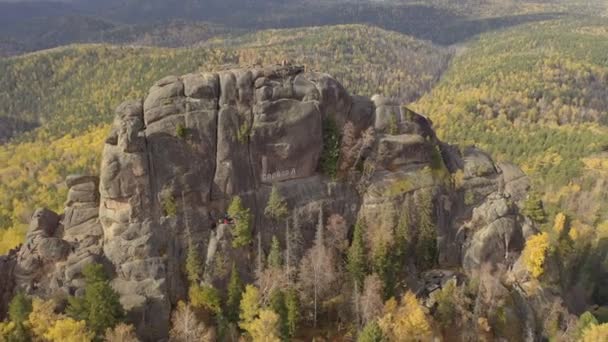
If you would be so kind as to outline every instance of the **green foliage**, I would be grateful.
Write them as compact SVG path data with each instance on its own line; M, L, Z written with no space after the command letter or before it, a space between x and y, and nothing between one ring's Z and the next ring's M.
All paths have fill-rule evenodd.
M282 259L279 241L278 240L274 235L272 239L271 248L268 257L268 263L267 263L269 267L280 268L282 265Z
M27 297L24 293L18 292L13 298L9 304L8 313L10 320L14 325L14 330L8 335L8 341L23 342L30 340L29 331L25 323L28 321L28 317L32 310L32 303L31 298Z
M84 267L83 272L86 284L84 297L70 297L68 306L66 310L68 315L78 321L82 320L86 321L87 327L99 337L103 336L108 328L112 328L122 321L125 315L124 311L119 301L120 297L112 288L105 273L101 264L90 264Z
M417 264L420 270L430 269L436 264L438 255L437 244L437 238L436 227L434 221L434 207L432 197L432 191L428 189L424 189L416 193L417 197L418 221L417 219L418 229L418 233L415 247Z
M279 334L282 340L288 340L289 338L290 330L288 316L288 309L286 303L286 297L285 293L281 290L274 290L270 297L270 309L274 312L279 316Z
M258 315L261 309L260 304L260 295L259 291L255 286L251 285L247 285L241 299L240 305L239 326L243 329L247 330L247 325L254 321Z
M237 269L235 263L233 263L229 282L228 286L228 290L226 305L226 311L227 317L230 322L237 322L239 318L239 307L242 296L243 288L243 284L241 280Z
M187 277L191 284L198 284L201 279L201 275L203 268L203 262L198 250L190 240L188 247L186 261L186 265L185 265Z
M187 135L187 130L185 126L181 123L178 123L176 127L176 136L182 139L185 139Z
M234 220L234 226L232 230L232 246L235 248L243 247L251 244L252 240L251 225L252 219L252 215L249 208L245 208L240 197L235 195L232 199L228 209L228 213Z
M365 326L357 338L357 342L383 342L387 341L384 336L380 327L377 321L373 321L365 325Z
M454 300L457 285L455 281L448 281L437 293L435 297L437 302L437 306L435 316L440 325L445 329L458 320L456 306Z
M544 209L542 201L539 194L536 192L530 192L524 203L523 213L535 222L540 224L545 223L547 218Z
M519 165L531 177L535 189L545 194L545 205L565 207L579 219L591 224L596 214L604 217L607 207L602 197L595 193L596 183L606 181L605 173L591 172L588 160L601 153L608 144L605 113L608 108L605 83L608 78L608 65L605 57L608 51L605 19L562 19L517 26L507 30L484 34L469 43L467 50L455 57L452 65L435 89L413 106L414 110L427 114L432 120L439 138L464 146L474 144L489 152L498 161L509 160ZM565 192L578 187L577 193Z
M364 238L365 222L360 221L355 224L353 235L353 239L347 255L347 269L352 279L359 289L362 289L363 281L367 271L365 243Z
M300 310L300 303L297 291L293 288L286 289L285 299L285 303L287 311L287 317L288 334L291 338L296 334L301 315Z
M58 212L63 210L67 189L63 181L68 174L98 174L102 148L117 105L124 99L142 98L155 81L167 75L179 75L191 72L219 70L225 64L272 64L283 59L331 74L352 93L370 96L377 93L410 101L431 88L449 60L449 51L398 33L362 25L340 25L340 26L261 31L247 35L218 38L199 48L172 49L98 45L75 45L8 59L0 60L0 120L4 118L17 119L40 125L35 131L19 136L12 143L0 145L0 233L4 230L12 229L0 239L0 254L22 243L33 208L46 207ZM260 41L273 41L279 39L281 44L259 44Z
M289 211L288 212L287 204L283 196L280 194L276 185L273 185L268 201L267 205L264 211L264 213L267 217L277 221L284 218L288 215Z
M177 206L175 198L172 194L166 192L162 194L161 203L163 211L164 216L171 217L175 217L177 213Z
M579 340L582 336L584 331L589 327L593 325L598 325L599 323L595 316L591 313L587 311L582 314L579 318L576 326L575 337Z
M323 148L320 159L320 169L322 173L334 179L336 178L338 169L338 162L340 155L340 141L341 139L340 132L334 120L328 115L323 122Z
M190 303L192 306L198 309L204 310L210 313L217 315L221 315L221 299L219 291L213 287L209 285L191 285L188 292Z
M392 135L396 135L399 134L399 128L397 118L397 114L393 113L391 113L389 120L388 133Z
M32 310L32 303L31 299L22 292L18 292L13 298L9 304L8 315L11 321L17 324L21 324L27 321L28 317Z

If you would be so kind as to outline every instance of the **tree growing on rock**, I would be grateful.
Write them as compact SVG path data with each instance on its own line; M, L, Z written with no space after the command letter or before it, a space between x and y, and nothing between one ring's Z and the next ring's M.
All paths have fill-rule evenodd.
M198 250L190 240L187 252L186 263L186 273L189 280L191 284L198 284L201 279L201 275L203 268L203 263Z
M203 310L211 314L217 315L221 314L221 303L220 294L218 290L213 287L209 285L192 285L189 290L189 297L191 306L196 309Z
M280 193L276 185L273 185L271 191L266 208L265 207L264 214L270 219L278 221L287 217L288 213L288 209L287 204L284 197Z
M245 208L240 197L238 196L234 196L228 208L228 214L235 220L235 224L232 230L232 246L235 248L243 247L251 244L252 240L251 224L252 216L249 208Z
M120 303L118 294L112 288L101 264L90 264L84 267L83 272L86 284L84 297L70 297L67 312L68 316L80 321L86 321L87 327L97 336L102 336L108 328L112 328L116 325L121 322L124 317L124 311Z
M546 215L543 204L542 200L537 192L530 192L527 197L524 203L523 213L533 221L539 224L546 223Z

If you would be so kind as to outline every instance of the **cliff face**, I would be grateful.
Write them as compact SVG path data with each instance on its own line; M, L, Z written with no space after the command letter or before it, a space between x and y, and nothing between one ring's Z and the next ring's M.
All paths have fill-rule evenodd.
M44 209L36 212L25 244L17 252L0 259L1 272L7 275L0 280L0 290L4 295L17 288L48 297L59 291L78 295L83 286L80 271L88 262L103 262L113 274L113 284L138 331L148 341L166 336L171 307L186 296L187 285L183 269L187 248L191 242L205 258L204 279L222 289L227 279L229 267L235 262L243 278L252 280L258 251L267 251L273 234L283 242L287 228L297 226L302 233L305 249L311 245L316 224L333 213L342 215L350 227L358 220L366 221L368 244L391 243L383 240L403 219L404 213L413 219L422 206L430 210L436 233L437 266L442 268L461 267L471 273L485 263L511 265L517 257L531 228L519 214L518 204L525 196L529 181L514 165L494 163L488 155L474 148L460 149L437 140L429 120L379 96L370 99L351 95L331 76L307 71L298 66L274 66L167 77L155 83L144 100L128 101L118 107L111 132L105 144L100 177L73 177L67 180L70 190L65 212L61 216ZM253 213L254 245L233 250L229 226L215 224L225 211L231 198L238 195ZM330 125L344 130L335 180L319 172L320 160L328 144L327 132ZM291 211L287 222L274 222L263 214L273 184L283 194ZM403 271L420 272L420 256L414 252L402 258ZM424 281L413 276L410 286L424 287ZM421 224L413 220L410 234L415 237Z

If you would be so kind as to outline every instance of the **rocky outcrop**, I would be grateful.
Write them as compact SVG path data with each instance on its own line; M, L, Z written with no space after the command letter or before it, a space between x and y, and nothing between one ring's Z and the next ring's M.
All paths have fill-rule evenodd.
M518 206L528 187L527 178L514 165L494 163L488 155L474 148L461 149L442 143L435 135L430 120L378 95L371 99L351 95L330 75L305 71L302 67L287 65L228 70L166 77L153 84L145 98L120 104L103 151L100 179L80 176L68 178L69 193L63 216L42 209L35 214L26 243L14 258L0 259L0 272L13 272L17 287L46 296L57 290L78 295L82 288L81 269L90 262L103 262L113 274L112 284L144 341L166 338L171 307L186 296L187 284L183 269L188 246L194 246L205 259L204 280L223 289L233 261L244 280L252 280L258 254L267 252L273 235L285 242L286 231L297 228L305 251L312 243L316 224L333 213L342 215L350 227L358 220L366 222L368 243L391 245L395 227L402 226L415 243L423 221L432 221L436 237L436 266L446 268L463 266L468 273L484 264L510 264L517 256L524 242ZM244 248L232 249L230 227L216 224L227 208L230 198L238 195L253 214L253 245ZM341 131L350 121L352 130L342 149L353 155L334 162L340 163L338 181L319 172L319 164L327 144L324 138L332 123ZM277 187L291 211L285 222L274 222L263 215L272 185ZM447 270L411 281L430 293L455 272ZM402 256L403 273L419 274L416 252ZM0 281L0 290L11 287L10 283Z
M82 273L84 266L94 262L104 262L102 247L103 233L98 217L99 208L98 177L84 176L69 176L66 181L69 190L64 214L60 215L48 209L37 209L33 214L25 242L19 249L0 259L0 272L8 274L0 283L0 293L9 297L16 289L44 297L74 295L81 294L85 284Z

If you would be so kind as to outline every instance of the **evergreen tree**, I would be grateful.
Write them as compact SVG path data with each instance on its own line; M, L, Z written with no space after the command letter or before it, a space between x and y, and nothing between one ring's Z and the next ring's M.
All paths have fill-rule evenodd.
M228 214L236 221L232 231L233 238L232 243L233 247L236 248L247 246L252 242L252 234L251 229L252 215L249 209L244 207L241 198L238 196L234 196L230 204L228 210Z
M289 288L286 292L285 297L285 303L287 311L287 318L288 336L293 337L297 331L299 321L301 316L300 311L300 305L297 291L293 288Z
M270 297L270 306L271 310L277 314L279 318L279 334L283 340L287 340L289 336L289 331L288 312L286 304L286 297L284 292L280 290L275 290Z
M29 341L29 333L27 329L25 324L28 319L29 314L32 312L32 302L30 298L26 296L23 292L18 292L13 298L9 304L8 314L11 322L15 324L15 329L11 335L11 339L18 342L25 341Z
M378 321L372 321L366 325L357 338L357 342L383 342L387 340L384 337L381 329L377 322Z
M187 252L186 263L186 273L189 280L191 284L198 284L201 280L201 274L203 267L203 263L199 253L197 249L190 240L189 245Z
M268 257L268 264L267 262L268 267L280 268L282 265L282 261L279 240L275 237L277 236L273 236L272 240L271 247Z
M545 213L543 204L539 194L536 192L530 192L527 198L524 203L523 213L528 217L535 222L539 224L545 223L547 218Z
M347 255L347 268L354 282L356 287L361 288L366 272L366 260L364 235L365 224L362 222L357 222L354 228L353 239Z
M220 295L219 291L212 286L208 285L191 285L189 289L189 293L190 304L195 308L204 310L212 314L217 315L221 315L221 302Z
M226 304L227 316L228 320L232 322L237 322L239 317L239 306L241 301L243 289L243 285L236 267L235 263L233 263L232 268L231 274L228 286L228 292Z
M90 264L84 267L83 272L86 284L84 297L80 298L74 297L69 298L69 305L67 309L67 314L77 320L85 320L90 330L97 336L103 336L107 328L112 328L124 318L124 311L120 303L118 294L112 288L104 272L102 264Z
M416 249L417 263L420 270L423 270L431 268L436 264L438 252L437 247L437 243L436 228L434 222L433 211L432 192L429 190L423 190L416 192L417 199L418 219L418 228L419 228L417 241L415 249Z
M280 194L276 185L273 185L267 205L265 209L264 214L269 218L278 221L285 218L288 214L288 210L286 202L283 196Z

